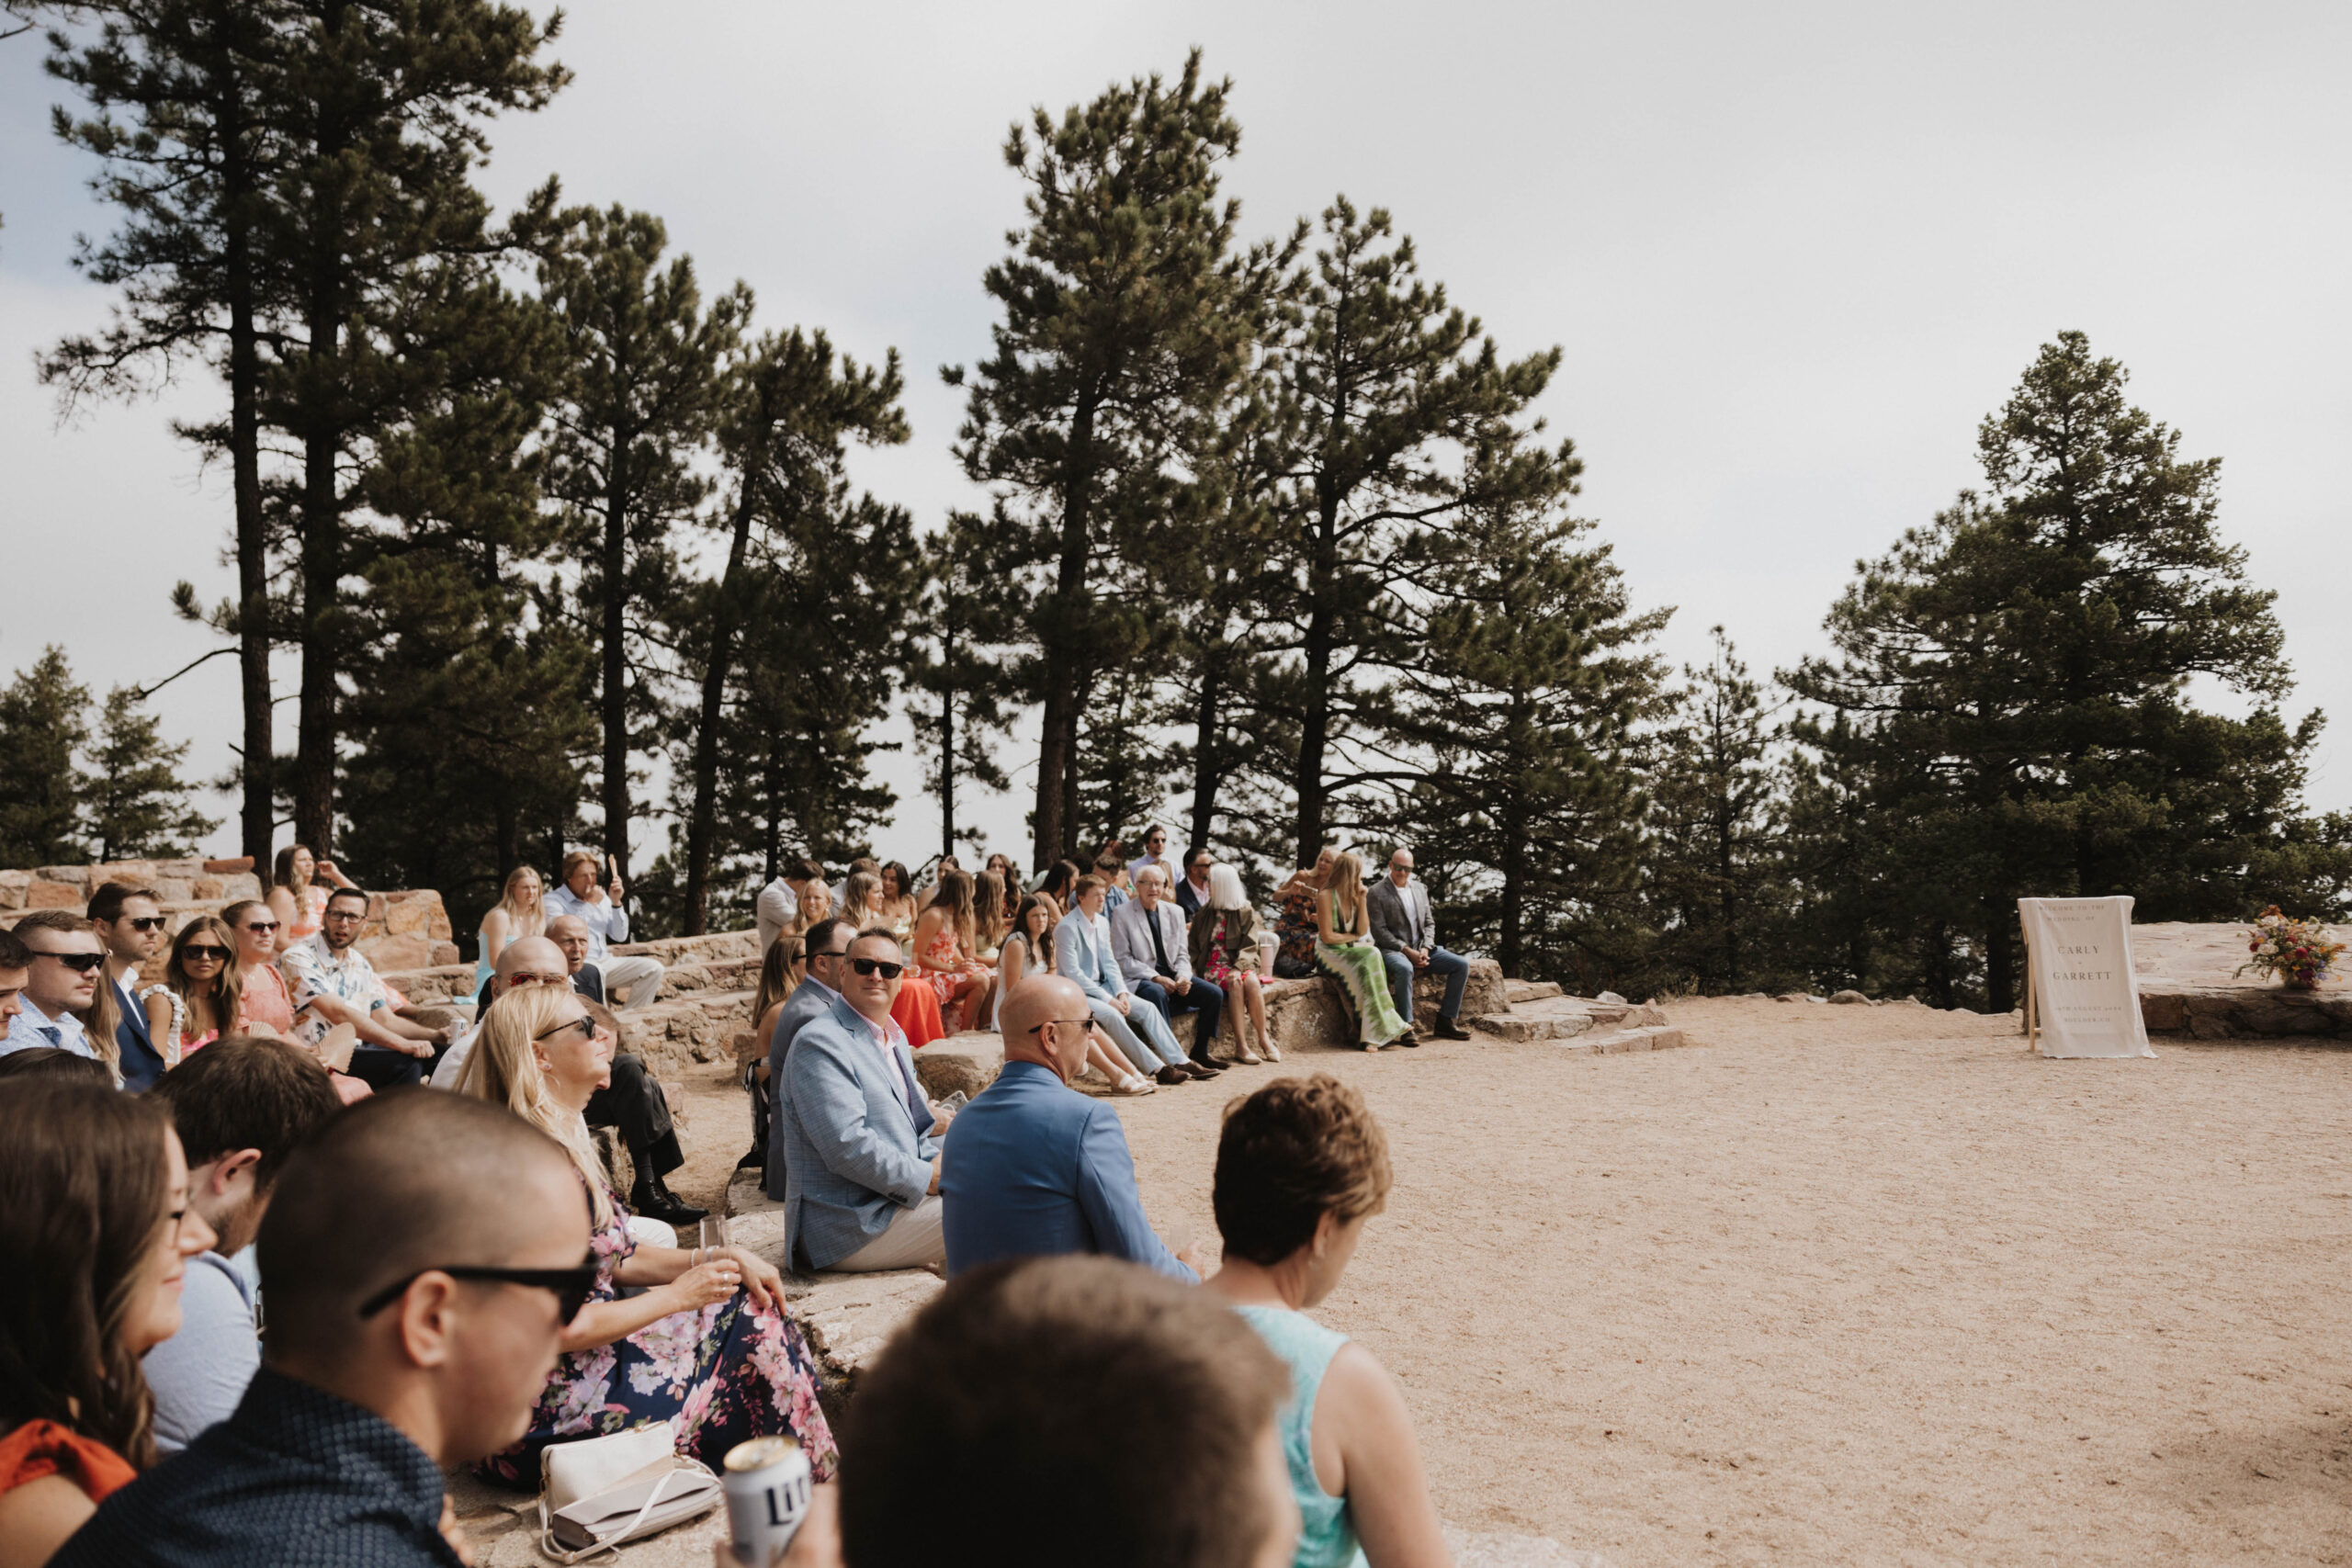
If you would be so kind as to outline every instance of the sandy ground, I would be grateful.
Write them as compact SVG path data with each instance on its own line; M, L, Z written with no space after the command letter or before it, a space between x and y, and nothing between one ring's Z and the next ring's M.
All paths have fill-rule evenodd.
M1229 1095L1281 1072L1331 1070L1363 1089L1390 1134L1398 1186L1320 1319L1362 1339L1399 1377L1416 1417L1442 1515L1470 1529L1544 1534L1616 1563L2352 1563L2352 1310L2344 1289L2352 1251L2352 1050L2296 1043L2200 1046L2160 1040L2156 1061L2041 1061L2022 1055L2013 1021L1906 1008L1841 1008L1725 1000L1672 1005L1691 1049L1592 1058L1486 1041L1374 1055L1324 1050L1121 1105L1149 1210L1166 1235L1216 1241L1207 1195L1217 1114ZM688 1191L713 1192L747 1135L736 1105L698 1092Z

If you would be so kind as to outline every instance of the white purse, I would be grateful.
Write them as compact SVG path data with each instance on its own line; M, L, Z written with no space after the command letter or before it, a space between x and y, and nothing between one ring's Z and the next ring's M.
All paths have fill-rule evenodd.
M674 1429L665 1421L587 1439L548 1445L541 1453L540 1551L558 1563L573 1564L710 1512L723 1498L719 1479L700 1461L676 1455Z

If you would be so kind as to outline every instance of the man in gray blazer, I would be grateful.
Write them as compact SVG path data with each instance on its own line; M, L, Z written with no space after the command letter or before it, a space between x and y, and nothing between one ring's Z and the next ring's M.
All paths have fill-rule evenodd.
M794 1269L872 1271L944 1264L938 1136L945 1131L923 1096L904 1034L888 1016L901 983L902 958L895 937L876 932L855 938L841 960L842 995L828 1010L798 1030L786 1055L774 1117L781 1136L786 1177L786 1258Z
M774 1114L774 1100L780 1092L789 1055L796 1038L808 1024L829 1013L841 999L847 949L856 933L854 923L831 917L810 927L803 935L807 949L804 978L786 1004L772 1034L766 1059L766 1084L752 1084L753 1094L769 1098L764 1122L766 1148L763 1174L766 1195L779 1201L786 1198L787 1179L782 1120Z
M1166 873L1148 865L1136 876L1136 897L1110 915L1114 957L1133 995L1155 1008L1171 1027L1176 1011L1198 1011L1193 1062L1219 1071L1210 1056L1225 1000L1221 988L1193 973L1189 959L1189 939L1186 922L1168 896Z
M1401 1017L1409 1025L1413 1021L1413 989L1416 977L1424 971L1445 977L1446 986L1434 1032L1441 1038L1464 1041L1470 1037L1457 1021L1466 985L1468 960L1438 946L1433 914L1426 887L1412 876L1414 859L1409 850L1399 846L1391 856L1385 876L1371 887L1368 897L1372 938L1383 956L1393 998Z

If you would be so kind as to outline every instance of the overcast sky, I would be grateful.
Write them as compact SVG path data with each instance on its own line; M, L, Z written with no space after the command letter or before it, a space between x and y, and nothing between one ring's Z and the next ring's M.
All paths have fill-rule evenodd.
M857 461L859 480L929 524L975 498L947 454L960 406L934 372L984 353L990 313L978 279L1019 217L1020 188L999 152L1008 122L1205 51L1209 73L1232 77L1244 142L1227 176L1252 237L1319 211L1335 193L1390 209L1425 265L1511 355L1559 344L1566 359L1542 411L1588 460L1583 510L1615 547L1638 604L1675 606L1665 648L1692 659L1719 622L1759 673L1821 646L1820 619L1853 569L1974 482L1973 434L2046 339L2073 327L2132 369L2134 400L2223 464L2223 527L2278 600L2300 686L2290 706L2337 715L2311 782L2314 807L2352 808L2352 669L2340 599L2352 557L2346 474L2352 245L2352 6L2299 6L1205 5L967 6L588 3L571 12L557 51L578 79L545 113L499 123L487 186L503 204L555 172L571 197L653 210L714 287L746 279L764 324L821 326L861 359L897 346L910 367L910 446ZM40 345L102 322L108 299L71 270L72 235L111 226L83 188L90 168L51 141L36 39L0 42L0 515L15 581L0 620L0 667L17 669L58 641L91 686L155 680L211 645L168 616L170 584L190 577L209 601L229 591L225 476L200 474L169 422L220 400L201 374L160 401L97 409L63 429L30 367ZM207 775L226 766L236 726L233 662L221 659L170 689L164 722ZM893 761L902 816L883 847L913 858L936 839L910 763ZM978 815L1011 848L1027 802L1028 771Z

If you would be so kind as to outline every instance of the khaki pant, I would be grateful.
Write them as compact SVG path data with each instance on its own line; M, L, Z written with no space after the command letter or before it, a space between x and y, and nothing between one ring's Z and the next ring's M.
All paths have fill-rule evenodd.
M916 1207L895 1212L888 1228L856 1252L831 1265L829 1271L868 1272L901 1269L944 1264L944 1201L936 1194L925 1196Z

